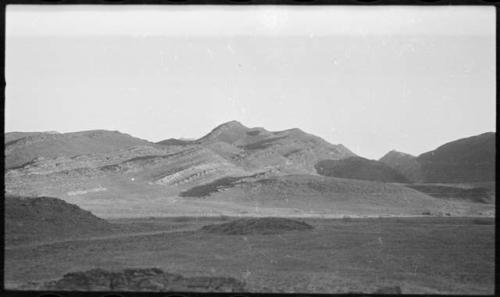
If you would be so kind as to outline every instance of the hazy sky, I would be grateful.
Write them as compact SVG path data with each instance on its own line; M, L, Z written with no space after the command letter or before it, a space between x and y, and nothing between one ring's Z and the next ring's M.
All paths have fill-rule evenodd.
M54 131L65 132L95 129L118 130L153 142L172 137L199 138L224 121L237 120L250 127L263 127L272 131L297 127L337 144L342 143L359 155L377 159L391 149L418 155L451 140L495 130L495 11L493 7L375 7L199 6L7 6L6 64L6 131Z

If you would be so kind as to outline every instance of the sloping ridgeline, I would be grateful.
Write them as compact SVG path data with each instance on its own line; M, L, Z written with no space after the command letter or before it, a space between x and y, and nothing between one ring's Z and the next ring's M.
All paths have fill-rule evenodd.
M383 163L375 160L370 160L360 157L349 157L349 158L337 160L322 160L316 163L315 167L318 174L331 177L344 178L363 180L387 182L395 182L404 183L408 181L402 174Z

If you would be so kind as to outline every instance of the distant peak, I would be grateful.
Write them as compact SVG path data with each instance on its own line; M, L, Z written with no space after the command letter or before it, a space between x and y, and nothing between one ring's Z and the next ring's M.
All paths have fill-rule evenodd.
M212 133L217 131L226 130L248 130L249 128L245 126L240 122L235 120L231 121L229 121L221 124L216 127L212 130Z
M217 128L232 127L242 127L247 128L241 122L234 120L232 120L219 125L219 126L216 127L217 130Z
M278 134L282 133L295 134L308 134L302 130L298 128L290 128L292 129L288 129L279 131L272 132L274 133L278 133Z
M413 155L398 151L398 150L393 149L384 155L380 160L390 157L409 157L416 158Z
M84 136L99 136L108 135L113 133L117 134L115 133L124 134L120 132L115 130L93 129L95 130L85 130L76 132L72 132L64 133L64 135L76 136L78 135L79 136L83 135Z
M394 149L390 151L389 150L389 154L396 154L400 155L404 154L404 153Z
M285 131L300 133L305 133L304 131L298 128L292 128Z
M223 142L232 143L242 137L242 134L245 134L250 129L245 126L237 121L233 120L219 125L206 135L197 141L211 140L215 139Z

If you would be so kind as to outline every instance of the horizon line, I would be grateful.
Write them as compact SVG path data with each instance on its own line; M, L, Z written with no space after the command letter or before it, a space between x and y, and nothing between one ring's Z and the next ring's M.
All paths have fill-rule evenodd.
M56 130L42 131L4 131L4 135L8 133L38 133L61 134L65 134L85 132L98 131L116 132L128 135L132 137L141 139L152 143L157 144L162 141L170 139L184 140L189 141L196 141L208 135L216 129L220 127L231 123L235 123L241 125L246 128L251 129L263 129L269 132L273 133L293 130L296 129L303 132L320 138L329 143L334 144L329 141L320 136L311 133L303 130L299 128L292 128L283 130L273 131L268 130L261 126L252 127L248 127L241 122L237 120L230 120L217 125L208 132L199 137L194 138L190 137L166 137L158 141L154 141L131 134L121 130L111 129L93 129L73 131L64 132L60 132ZM416 157L420 155L436 149L441 146L451 142L455 141L485 134L490 133L496 133L496 131L487 131L480 133L476 134L462 137L447 141L442 144L438 146L434 149L417 154L411 154L394 148L389 150L380 157L375 159L367 158L366 159L374 160L378 160L387 154L391 152L398 152L407 154ZM333 145L341 145L351 151L353 151L341 142L340 142ZM365 158L365 157L355 153L357 156Z

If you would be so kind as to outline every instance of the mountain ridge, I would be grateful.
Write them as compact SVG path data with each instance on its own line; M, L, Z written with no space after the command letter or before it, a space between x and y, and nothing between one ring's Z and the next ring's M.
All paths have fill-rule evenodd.
M493 199L487 198L485 205L457 203L450 195L487 194L491 192L449 190L443 187L438 189L447 192L438 197L428 196L435 188L417 187L422 193L401 184L396 187L387 185L404 182L383 162L365 159L354 154L342 145L334 145L319 137L295 128L272 132L261 127L249 128L235 120L218 126L197 140L177 140L167 139L167 143L154 143L115 131L95 130L49 135L45 134L27 135L6 146L5 190L7 194L26 196L44 196L57 197L103 217L141 216L203 213L203 215L216 213L235 214L309 215L308 209L316 215L323 215L342 209L352 214L375 215L416 215L429 212L423 208L439 206L442 213L469 214L489 214ZM346 163L342 170L349 174L339 176L344 180L321 176L317 166L324 163ZM397 208L390 206L398 197L393 190L410 199L406 211L402 201ZM441 196L449 200L443 205ZM421 204L418 199L425 199L425 203ZM371 182L359 182L364 179Z
M496 132L487 132L476 135L462 138L448 142L440 146L435 149L416 156L394 151L389 152L378 160L403 173L408 178L414 182L419 182L436 183L487 182L495 180L495 174Z

